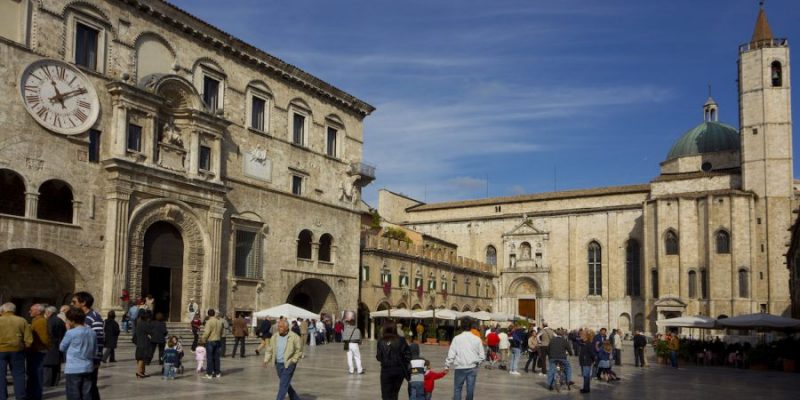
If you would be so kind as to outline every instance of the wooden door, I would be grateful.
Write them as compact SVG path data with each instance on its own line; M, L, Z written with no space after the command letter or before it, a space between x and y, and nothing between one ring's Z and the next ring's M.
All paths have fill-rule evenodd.
M536 299L518 299L518 314L525 317L535 320L536 318Z

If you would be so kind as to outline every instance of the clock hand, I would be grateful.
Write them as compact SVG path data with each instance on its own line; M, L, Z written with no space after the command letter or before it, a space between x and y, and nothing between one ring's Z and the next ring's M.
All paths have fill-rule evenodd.
M52 104L56 102L60 103L62 107L62 110L66 108L63 101L63 96L59 91L57 88L56 82L52 81L51 82L56 93L57 94L49 99L51 103Z
M60 97L62 100L66 98L81 94L83 94L87 92L85 88L78 88L80 89L73 90L69 92L61 93Z

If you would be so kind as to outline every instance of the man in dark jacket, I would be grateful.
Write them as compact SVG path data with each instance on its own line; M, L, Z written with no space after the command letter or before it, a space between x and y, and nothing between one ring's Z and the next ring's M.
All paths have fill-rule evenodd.
M583 380L583 388L579 391L582 393L590 393L590 384L592 373L592 367L596 360L596 353L591 343L592 338L589 333L585 333L584 340L578 343L578 350L579 364L581 368Z
M644 367L645 363L644 354L644 350L647 345L647 341L645 337L641 331L636 331L633 340L635 363L635 367Z
M272 335L271 330L272 326L268 318L264 318L258 326L258 335L261 340L261 342L255 351L256 354L259 355L262 348L269 346L269 340Z
M555 378L555 362L560 361L564 366L568 385L572 385L573 383L571 378L572 374L571 366L566 354L573 355L572 349L565 338L565 333L563 329L560 329L554 332L554 336L550 340L547 353L549 358L548 375L548 388L553 391L553 385Z
M47 325L48 335L50 339L50 346L48 349L43 363L44 367L44 384L49 387L54 387L58 385L60 379L61 365L63 357L59 350L59 346L66 332L66 328L65 324L58 316L58 310L52 306L48 306L45 311L45 316L47 320Z

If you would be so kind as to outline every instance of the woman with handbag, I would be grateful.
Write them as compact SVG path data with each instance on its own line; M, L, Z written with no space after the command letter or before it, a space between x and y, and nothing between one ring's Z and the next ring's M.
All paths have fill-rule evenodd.
M356 370L358 374L364 374L364 370L362 366L360 352L361 334L360 330L356 327L355 318L352 318L346 321L342 336L344 343L344 350L347 351L347 357L349 373L354 374Z

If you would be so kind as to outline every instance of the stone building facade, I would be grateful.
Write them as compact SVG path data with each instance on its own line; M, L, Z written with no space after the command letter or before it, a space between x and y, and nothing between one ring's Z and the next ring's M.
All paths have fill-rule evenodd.
M496 311L517 313L534 308L536 317L562 327L603 326L656 331L658 319L687 315L730 316L763 311L779 314L790 313L789 276L785 261L796 200L792 174L792 140L789 41L773 37L762 8L751 40L739 47L739 130L719 122L719 107L710 97L703 107L704 121L679 138L661 165L661 175L645 184L430 204L426 204L383 190L379 195L380 215L405 227L455 243L466 257L496 260L497 283Z
M492 311L496 289L494 285L496 278L492 266L483 262L459 256L456 246L436 238L406 230L408 237L407 241L384 237L379 234L366 234L363 239L359 315L361 326L371 332L376 332L369 317L370 312L396 308L416 310L449 309L459 311Z
M357 307L361 188L374 179L374 168L362 163L363 121L375 108L296 67L243 42L166 2L137 0L0 0L0 80L9 94L0 101L0 279L0 299L24 304L36 301L60 304L78 289L95 293L98 309L118 309L123 289L133 296L155 295L157 308L175 322L184 318L190 301L206 308L247 312L288 301L318 312L334 312Z

